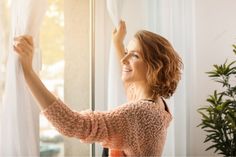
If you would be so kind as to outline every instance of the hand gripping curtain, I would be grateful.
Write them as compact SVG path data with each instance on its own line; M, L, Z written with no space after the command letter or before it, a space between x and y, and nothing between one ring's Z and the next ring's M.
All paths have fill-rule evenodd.
M46 0L13 0L11 6L11 22L12 26L10 42L9 49L10 52L8 57L7 70L5 93L3 100L2 113L1 115L0 154L1 157L8 157L12 156L17 157L35 157L39 156L39 110L25 82L25 81L21 65L18 59L18 55L14 51L12 47L13 43L13 38L17 36L26 34L32 36L34 40L34 46L35 46L33 62L33 67L37 73L40 69L40 61L39 42L39 31L43 16L46 10Z
M125 94L123 86L121 79L121 72L120 63L117 56L112 42L110 49L109 58L108 77L108 101L108 108L109 110L114 108L117 106L115 105L121 104L125 102ZM124 0L107 0L107 9L111 19L115 27L117 27L121 18L121 12L123 1Z

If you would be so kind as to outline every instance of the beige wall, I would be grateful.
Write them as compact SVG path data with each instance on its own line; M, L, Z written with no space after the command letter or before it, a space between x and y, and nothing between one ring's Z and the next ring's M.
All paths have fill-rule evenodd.
M89 108L90 100L89 101L90 93L90 87L89 83L90 77L89 68L90 70L89 41L89 0L65 0L65 9L64 7L65 13L65 77L65 102L70 105L71 108L77 110L84 110ZM65 157L74 156L89 156L89 144L81 144L79 140L74 138L69 138L65 137Z
M236 42L236 23L235 19L236 11L236 0L196 0L196 39L196 72L195 85L196 89L192 89L190 92L195 92L195 96L190 98L197 100L193 104L189 104L190 111L189 116L190 135L189 139L190 143L189 148L189 154L195 157L200 156L208 156L206 157L214 156L213 151L203 151L211 144L202 144L205 137L205 133L201 129L196 127L200 122L200 117L196 110L200 107L207 104L206 99L208 95L212 93L215 89L219 89L221 88L218 83L213 82L207 75L205 72L211 70L213 64L223 64L227 57L230 61L235 60L235 56L232 51L232 44Z

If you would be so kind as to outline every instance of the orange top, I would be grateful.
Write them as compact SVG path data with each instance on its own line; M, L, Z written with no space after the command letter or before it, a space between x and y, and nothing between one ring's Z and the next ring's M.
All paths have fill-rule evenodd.
M83 142L89 143L100 142L105 147L109 148L109 154L111 157L126 156L161 156L166 137L167 129L172 118L171 114L165 110L166 106L158 104L157 102L153 102L146 100L141 100L124 104L118 107L112 111L106 112L89 111L79 112L73 111L64 104L61 100L57 100L51 105L43 111L44 114L59 132L67 136L79 138Z
M125 156L122 150L110 149L109 152L109 157L124 157Z

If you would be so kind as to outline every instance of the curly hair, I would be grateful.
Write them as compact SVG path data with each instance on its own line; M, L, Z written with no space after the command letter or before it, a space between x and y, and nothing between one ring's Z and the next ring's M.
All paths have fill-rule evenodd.
M141 53L145 63L146 63L147 67L147 76L146 74L147 81L150 86L153 93L153 97L156 98L157 96L161 96L165 98L168 98L172 96L176 89L178 83L181 78L181 72L183 64L182 63L181 59L168 40L161 36L152 32L144 30L139 30L134 36L135 39L137 39L141 47Z

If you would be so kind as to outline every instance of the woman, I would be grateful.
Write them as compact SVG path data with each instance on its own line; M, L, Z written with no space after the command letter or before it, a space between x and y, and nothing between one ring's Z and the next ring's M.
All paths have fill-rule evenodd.
M162 98L169 98L174 92L180 79L182 62L180 58L167 40L156 34L146 31L140 31L135 34L134 38L129 43L126 50L123 45L123 41L126 34L126 29L125 22L121 21L118 29L113 31L113 40L118 57L121 61L122 71L122 78L126 91L128 102L109 112L74 112L47 90L33 70L32 65L33 41L30 36L22 36L15 38L14 49L19 55L27 84L34 96L37 100L44 114L59 131L66 136L75 137L85 142L91 143L96 142L100 142L102 146L109 149L109 156L161 156L165 141L168 126L172 118L167 106Z

